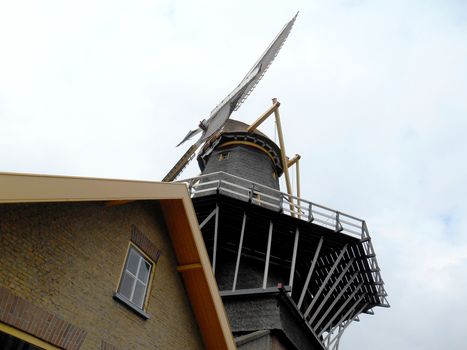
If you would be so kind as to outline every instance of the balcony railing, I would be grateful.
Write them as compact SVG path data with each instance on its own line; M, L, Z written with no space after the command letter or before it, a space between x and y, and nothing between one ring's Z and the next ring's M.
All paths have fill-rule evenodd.
M365 221L355 217L242 178L222 172L217 172L179 181L187 183L192 198L220 194L275 211L303 221L310 222L337 232L357 238L360 249L348 248L347 244L339 251L335 251L331 257L332 263L325 269L326 275L317 281L322 282L318 290L312 293L310 287L310 278L319 259L322 240L318 244L313 256L310 256L310 265L306 280L301 290L292 298L293 281L296 271L299 230L297 226L293 251L291 259L289 283L283 286L293 306L322 344L325 349L334 349L344 330L362 312L373 314L372 307L377 306L389 307L380 270ZM263 284L251 289L237 289L236 285L242 253L247 248L242 246L246 217L245 213L237 253L236 266L231 290L221 290L222 297L264 293L278 293L278 288L267 288L271 252L268 248L265 254L265 262ZM219 214L217 206L200 224L200 228ZM216 266L217 239L215 235L213 244L212 264L214 273ZM357 260L367 260L366 268L357 263L350 274L349 269ZM271 247L273 225L270 221L269 242L267 247ZM340 265L343 257L347 256L346 267ZM331 297L334 298L331 304L327 303ZM339 265L339 277L335 272Z
M364 231L366 227L363 220L355 217L313 202L287 194L271 188L234 175L228 174L224 172L217 172L199 176L192 178L178 181L187 183L192 197L206 196L218 193L244 201L300 219L360 239L364 236Z

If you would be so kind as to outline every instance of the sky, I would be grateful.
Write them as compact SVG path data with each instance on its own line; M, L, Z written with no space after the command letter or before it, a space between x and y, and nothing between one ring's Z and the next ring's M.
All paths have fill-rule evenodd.
M345 331L340 349L466 349L467 303L467 164L467 2L450 0L336 1L156 1L0 1L0 171L149 180L159 181L189 146L174 147L190 129L194 129L240 81L286 22L300 11L292 33L261 82L232 118L251 123L271 105L273 96L281 102L280 110L288 155L300 154L302 198L363 218L367 222L392 308L375 308L375 315L363 315ZM271 120L259 128L274 138L274 125ZM195 176L199 171L194 161L181 177Z

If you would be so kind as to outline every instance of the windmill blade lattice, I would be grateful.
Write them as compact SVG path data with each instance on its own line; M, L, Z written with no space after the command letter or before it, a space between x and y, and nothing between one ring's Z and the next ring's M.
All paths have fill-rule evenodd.
M199 146L222 128L230 116L233 111L236 111L251 93L263 76L277 55L287 38L295 22L298 12L287 24L286 24L266 50L236 88L212 110L208 119L202 121L197 129L189 131L185 138L176 146L180 145L198 133L202 132L200 139L193 145L189 149L168 173L162 181L173 181L186 166Z

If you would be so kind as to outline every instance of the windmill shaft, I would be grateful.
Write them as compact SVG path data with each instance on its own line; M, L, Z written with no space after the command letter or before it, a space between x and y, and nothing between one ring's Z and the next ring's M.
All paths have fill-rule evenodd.
M199 143L197 142L189 148L176 164L174 166L163 179L162 182L170 182L174 180L188 164L193 158L194 155L199 146Z

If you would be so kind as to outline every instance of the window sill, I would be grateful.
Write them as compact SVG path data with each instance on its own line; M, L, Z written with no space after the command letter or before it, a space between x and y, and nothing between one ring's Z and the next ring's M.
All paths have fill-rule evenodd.
M132 311L136 313L145 320L149 319L150 315L144 311L145 310L140 309L129 301L124 297L117 292L114 292L113 297L113 299L121 303Z

